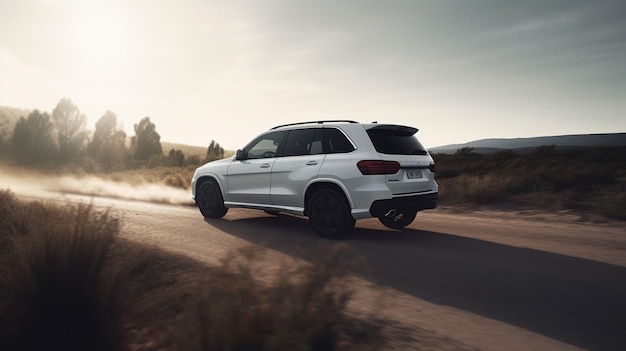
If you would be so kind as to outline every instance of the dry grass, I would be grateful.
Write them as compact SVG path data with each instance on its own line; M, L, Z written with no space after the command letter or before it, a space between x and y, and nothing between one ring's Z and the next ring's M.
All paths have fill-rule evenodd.
M622 220L626 218L626 211L624 186L626 185L626 160L623 156L626 148L622 147L597 149L557 150L551 147L541 147L529 154L517 154L511 151L505 151L489 155L483 155L470 152L458 152L453 155L434 154L438 166L437 177L440 187L441 204L468 204L474 206L510 204L552 210L571 210Z
M66 206L60 207L36 202L20 203L9 191L1 191L0 196L0 323L0 350L32 350L51 349L74 350L336 350L375 349L382 344L380 322L358 321L345 312L352 293L345 278L344 246L337 246L328 255L309 265L287 267L268 281L259 281L257 268L263 256L262 249L254 248L233 252L217 267L207 267L194 260L119 239L120 222L106 211L99 211L88 205Z
M0 229L3 250L1 278L0 323L3 327L0 337L0 349L25 350L45 349L52 345L57 349L72 350L111 350L122 333L119 327L122 309L121 296L118 291L120 281L117 276L118 272L107 265L109 251L119 231L119 222L106 212L95 213L90 206L82 205L74 207L58 208L40 203L20 204L8 192L2 192L0 200L3 220Z

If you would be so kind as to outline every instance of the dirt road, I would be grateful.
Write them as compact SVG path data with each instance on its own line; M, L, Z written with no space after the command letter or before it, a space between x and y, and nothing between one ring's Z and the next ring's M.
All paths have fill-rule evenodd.
M365 258L365 264L355 271L354 283L359 292L351 306L354 311L371 313L390 320L393 347L397 349L418 348L425 349L538 350L626 350L626 230L621 223L580 223L573 216L487 211L460 214L440 209L421 213L413 224L404 231L390 231L373 219L358 221L356 231L343 242L350 246L354 256ZM123 218L123 232L126 237L188 255L208 263L216 263L230 250L251 244L262 244L272 249L268 258L270 270L272 258L305 261L328 249L334 242L316 237L305 219L286 215L271 216L259 211L231 209L224 219L205 221L195 207L151 204L142 202L68 197L69 201L92 201L98 206L109 207Z

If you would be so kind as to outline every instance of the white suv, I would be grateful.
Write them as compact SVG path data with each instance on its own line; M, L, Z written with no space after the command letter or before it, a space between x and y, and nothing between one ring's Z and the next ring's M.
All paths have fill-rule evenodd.
M289 124L275 127L257 137L232 157L208 163L196 169L191 183L192 196L205 218L220 218L232 207L259 209L271 214L282 212L308 217L316 233L323 237L342 238L353 228L356 219L376 217L387 227L399 229L409 225L420 210L436 208L438 198L438 185L435 179L435 165L433 159L415 136L416 128L405 126L373 123L365 124L349 121L318 121Z

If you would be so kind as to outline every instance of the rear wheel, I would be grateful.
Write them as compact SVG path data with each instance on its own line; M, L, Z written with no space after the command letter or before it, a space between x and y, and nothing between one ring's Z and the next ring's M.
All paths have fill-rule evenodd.
M410 211L399 212L392 216L388 217L382 216L384 217L379 217L379 221L384 225L389 228L396 229L401 229L412 223L416 217L417 211L409 210Z
M350 213L350 208L347 201L343 195L333 190L327 189L323 189L318 191L312 196L308 206L308 214L309 220L314 230L319 236L337 239L345 237L355 224L355 220Z
M224 205L223 198L219 186L213 181L205 181L200 187L196 195L196 203L200 211L205 218L221 218L227 213L228 209Z

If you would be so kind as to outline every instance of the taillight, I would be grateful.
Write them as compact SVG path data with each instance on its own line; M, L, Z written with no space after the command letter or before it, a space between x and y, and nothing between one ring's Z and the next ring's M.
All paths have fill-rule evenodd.
M430 171L434 173L436 169L435 164L435 162L434 161L430 161L429 168Z
M390 174L394 174L398 172L400 168L400 164L395 161L369 160L362 160L357 163L357 166L363 175L371 175Z

